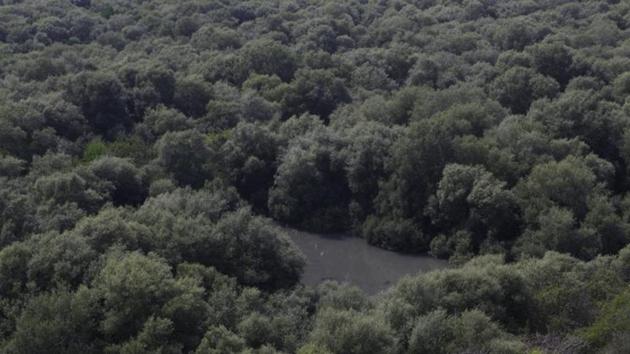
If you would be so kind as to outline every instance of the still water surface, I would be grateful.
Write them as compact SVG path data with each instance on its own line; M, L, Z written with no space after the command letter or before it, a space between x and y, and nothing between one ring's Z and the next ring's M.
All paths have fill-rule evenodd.
M341 235L322 235L293 230L287 230L291 238L307 258L307 262L302 279L303 283L307 285L316 285L325 280L335 280L341 282L346 282L358 286L369 294L375 294L388 288L404 275L412 274L448 267L448 262L424 255L409 255L384 250L367 244L364 239Z

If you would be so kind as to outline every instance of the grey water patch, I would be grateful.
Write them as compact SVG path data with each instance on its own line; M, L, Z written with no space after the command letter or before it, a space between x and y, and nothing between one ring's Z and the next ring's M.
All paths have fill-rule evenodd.
M327 280L334 280L340 282L346 282L357 286L369 294L375 294L388 288L405 275L412 275L437 269L448 267L448 262L426 255L415 255L405 254L384 250L370 245L362 239L346 235L323 235L287 229L289 236L307 258L305 269L302 278L302 284L313 286Z

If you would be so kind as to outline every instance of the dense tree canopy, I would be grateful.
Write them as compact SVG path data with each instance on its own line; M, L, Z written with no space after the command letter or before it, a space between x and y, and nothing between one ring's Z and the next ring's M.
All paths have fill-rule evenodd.
M0 352L15 353L504 353L630 353L630 56L630 3L617 0L463 0L312 0L154 0L0 1ZM375 299L350 286L327 282L315 288L299 284L305 260L282 227L327 233L349 233L375 246L408 253L425 253L451 261L448 269L405 278Z

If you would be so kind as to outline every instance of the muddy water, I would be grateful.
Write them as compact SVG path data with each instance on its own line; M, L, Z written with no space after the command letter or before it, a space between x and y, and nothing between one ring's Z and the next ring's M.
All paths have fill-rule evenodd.
M341 235L332 236L315 234L292 230L287 230L291 238L307 258L307 262L302 279L303 283L307 285L316 285L325 280L333 280L350 283L359 287L370 294L375 294L388 288L404 275L413 274L446 267L449 263L424 255L408 255L384 250L367 244L363 239Z

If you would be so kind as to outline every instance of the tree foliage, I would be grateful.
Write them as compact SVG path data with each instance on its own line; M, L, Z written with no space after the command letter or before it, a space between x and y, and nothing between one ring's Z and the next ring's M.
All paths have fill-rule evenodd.
M630 222L630 8L627 1L466 0L368 1L157 0L153 1L92 0L52 1L0 1L0 352L15 353L523 353L628 353L628 301ZM283 228L357 235L373 246L410 253L426 253L450 260L451 268L409 277L393 285L390 291L370 299L356 288L332 283L311 287L298 284L306 262Z

